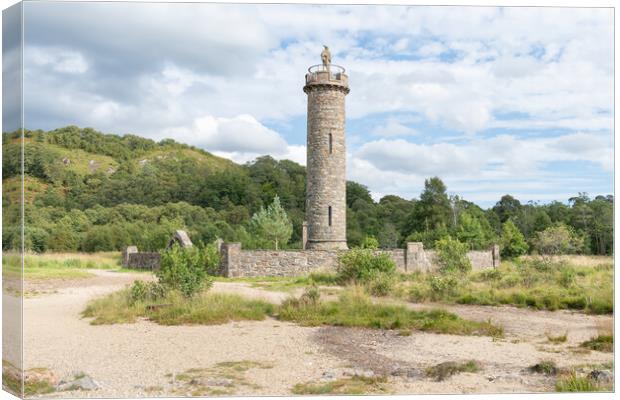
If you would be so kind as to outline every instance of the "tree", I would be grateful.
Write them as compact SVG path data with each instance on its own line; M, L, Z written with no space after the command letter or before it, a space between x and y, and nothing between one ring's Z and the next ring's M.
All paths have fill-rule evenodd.
M552 256L564 254L572 254L581 252L584 246L584 242L583 238L577 234L570 228L563 224L559 224L548 228L541 232L538 232L534 240L534 246L541 256Z
M509 219L514 217L517 213L521 207L521 203L516 199L510 195L506 194L500 199L493 208L493 211L497 214L499 218L502 223L506 222Z
M527 253L529 247L525 240L525 238L521 232L509 218L502 226L501 244L500 245L502 257L513 258Z
M470 249L481 249L488 245L488 239L478 218L476 218L469 213L465 212L460 215L458 219L458 224L456 230L456 238L461 242L468 244Z
M253 232L263 238L267 238L275 243L275 249L278 250L280 242L281 243L287 244L292 234L292 224L289 220L285 210L282 207L278 196L276 195L271 205L266 209L262 207L258 212L253 215L250 223L252 228Z
M425 180L425 190L420 194L420 199L414 206L406 227L406 233L419 232L426 232L445 228L449 226L452 215L452 209L449 198L446 193L447 188L440 178L435 177Z
M466 272L470 271L472 267L471 262L467 256L468 247L467 244L461 242L448 236L437 241L435 245L436 251L437 262L440 268L440 272L444 273L453 272Z

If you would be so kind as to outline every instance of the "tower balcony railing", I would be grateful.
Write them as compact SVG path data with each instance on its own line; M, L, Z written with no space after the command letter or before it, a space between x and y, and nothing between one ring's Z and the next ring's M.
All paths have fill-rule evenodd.
M348 85L348 78L343 67L333 64L326 66L322 64L314 65L308 68L308 72L306 75L306 84L319 83L335 83L339 85Z

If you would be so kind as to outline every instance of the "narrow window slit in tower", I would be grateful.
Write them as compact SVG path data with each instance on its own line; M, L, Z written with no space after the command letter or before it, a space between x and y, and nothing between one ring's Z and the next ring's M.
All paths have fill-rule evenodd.
M330 206L328 206L328 225L331 226L332 226L332 207Z
M332 133L329 133L329 153L332 154Z

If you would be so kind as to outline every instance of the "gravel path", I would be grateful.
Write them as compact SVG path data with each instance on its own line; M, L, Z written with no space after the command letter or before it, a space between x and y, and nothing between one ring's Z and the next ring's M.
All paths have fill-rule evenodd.
M24 299L25 368L47 367L60 378L70 377L77 372L85 372L102 387L90 392L80 391L56 393L45 397L119 397L189 395L194 393L174 376L192 370L212 374L218 363L250 361L256 363L242 372L242 379L232 387L222 387L240 395L288 395L295 383L320 382L324 374L337 376L351 367L389 376L389 384L394 393L457 393L549 391L552 387L551 379L527 373L524 368L544 359L552 359L562 366L613 361L613 354L596 352L577 354L570 349L578 343L595 335L600 324L609 324L613 319L608 316L592 316L562 312L544 312L505 307L451 306L447 309L467 318L500 322L506 329L506 338L496 341L487 337L456 336L414 332L409 336L399 336L397 332L332 327L308 328L271 319L257 322L238 322L215 326L161 326L147 321L111 326L92 326L79 316L88 300L119 289L137 279L148 279L148 275L94 270L96 276L57 289L57 293ZM445 361L469 360L479 360L483 367L482 372L461 374L442 382L435 382L424 377L422 373L426 367ZM278 303L290 294L262 290L243 283L216 282L212 290L239 294ZM547 343L545 332L558 335L568 331L568 342L556 345ZM430 306L410 305L416 309Z

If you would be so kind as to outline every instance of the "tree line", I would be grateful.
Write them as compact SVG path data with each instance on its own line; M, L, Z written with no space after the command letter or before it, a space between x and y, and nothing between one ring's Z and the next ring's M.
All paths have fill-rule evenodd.
M46 132L25 131L24 165L26 177L25 232L26 248L35 251L93 251L118 250L127 245L138 245L140 249L153 250L161 248L175 229L186 228L194 241L208 243L219 237L227 241L239 241L247 248L272 248L299 248L305 209L305 168L295 162L264 156L240 166L202 150L167 139L158 142L135 135L119 136L71 126ZM505 255L537 251L543 232L568 235L572 244L565 251L588 254L611 254L613 241L613 195L600 195L592 198L583 192L565 202L556 201L546 204L522 203L507 193L492 207L486 210L458 196L450 196L443 181L437 177L428 178L418 199L408 199L390 194L375 202L366 187L356 182L347 181L347 238L350 247L359 246L369 238L376 239L381 247L399 247L409 240L423 242L426 248L433 248L438 240L449 236L474 249L484 249L499 242ZM6 194L19 177L21 160L19 133L3 133L3 181ZM3 250L18 248L20 240L19 204L15 196L3 195ZM113 167L91 171L88 164L67 163L78 151L85 156L96 155ZM276 229L266 213L271 208L270 213L283 221L278 228L287 240L266 237Z

